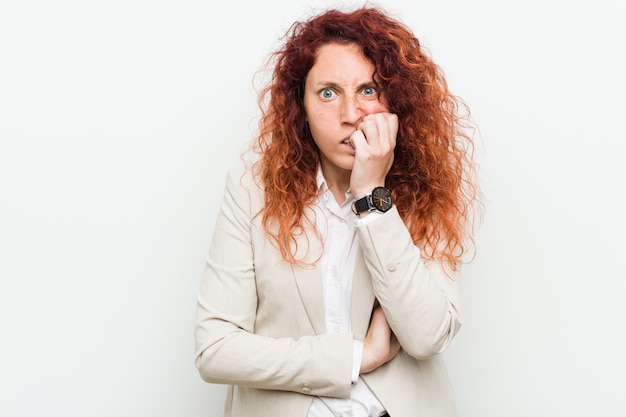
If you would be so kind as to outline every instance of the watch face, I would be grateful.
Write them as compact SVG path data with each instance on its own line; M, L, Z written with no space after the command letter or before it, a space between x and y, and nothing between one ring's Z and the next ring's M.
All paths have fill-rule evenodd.
M390 190L384 187L376 187L372 192L371 196L373 207L374 205L375 209L381 212L385 212L389 210L392 206L392 196Z

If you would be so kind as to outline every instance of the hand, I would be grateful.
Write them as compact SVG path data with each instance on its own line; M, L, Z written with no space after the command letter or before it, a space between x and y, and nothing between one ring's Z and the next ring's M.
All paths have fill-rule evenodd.
M376 307L373 313L368 331L364 341L360 373L364 373L371 372L392 359L398 352L400 348L400 344L391 330L381 307Z
M398 120L397 115L386 112L370 114L364 117L362 122L357 126L357 130L350 136L355 152L355 159L350 180L350 189L357 199L372 191L375 186L385 186L385 178L393 163L398 127Z

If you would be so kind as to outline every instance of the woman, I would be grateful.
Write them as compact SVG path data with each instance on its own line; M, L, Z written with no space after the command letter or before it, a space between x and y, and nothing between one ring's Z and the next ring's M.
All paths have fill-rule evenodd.
M460 263L471 237L471 209L477 199L471 143L464 118L456 113L463 103L451 94L439 69L424 52L410 30L378 8L362 8L351 12L329 11L292 26L281 49L274 54L274 75L260 97L262 116L254 150L259 159L230 172L199 292L196 333L197 367L205 381L230 385L224 415L229 417L420 416L454 416L456 412L448 378L440 355L461 327L460 302Z

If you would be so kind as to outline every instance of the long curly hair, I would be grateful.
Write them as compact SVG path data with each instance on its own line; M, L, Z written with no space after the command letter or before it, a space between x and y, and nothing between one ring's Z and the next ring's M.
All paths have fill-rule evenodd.
M479 201L472 135L473 130L468 108L462 100L450 93L442 71L426 53L413 33L406 26L377 7L364 7L351 11L329 10L308 20L294 23L286 33L282 46L269 57L268 65L273 65L272 77L259 95L260 118L258 135L253 144L253 151L260 156L254 166L265 191L265 205L262 211L264 229L279 249L284 261L298 264L304 260L296 257L296 236L315 223L306 210L315 203L318 191L316 177L320 156L307 125L303 100L305 78L314 64L318 47L331 42L352 43L360 46L364 54L373 64L384 93L389 111L398 115L399 129L393 164L385 180L400 214L416 244L430 257L448 261L453 268L473 241L475 207Z

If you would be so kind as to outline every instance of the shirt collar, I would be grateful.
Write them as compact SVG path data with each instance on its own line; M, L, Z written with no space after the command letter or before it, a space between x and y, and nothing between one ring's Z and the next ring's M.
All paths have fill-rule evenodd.
M322 194L323 193L328 190L328 187L324 176L321 167L322 166L318 166L316 180L318 188L318 193Z
M329 188L326 180L324 176L322 171L321 166L318 166L316 178L317 185L318 195L326 201L329 199L332 194ZM346 200L343 204L349 203L351 204L354 199L354 197L350 189L345 192Z

